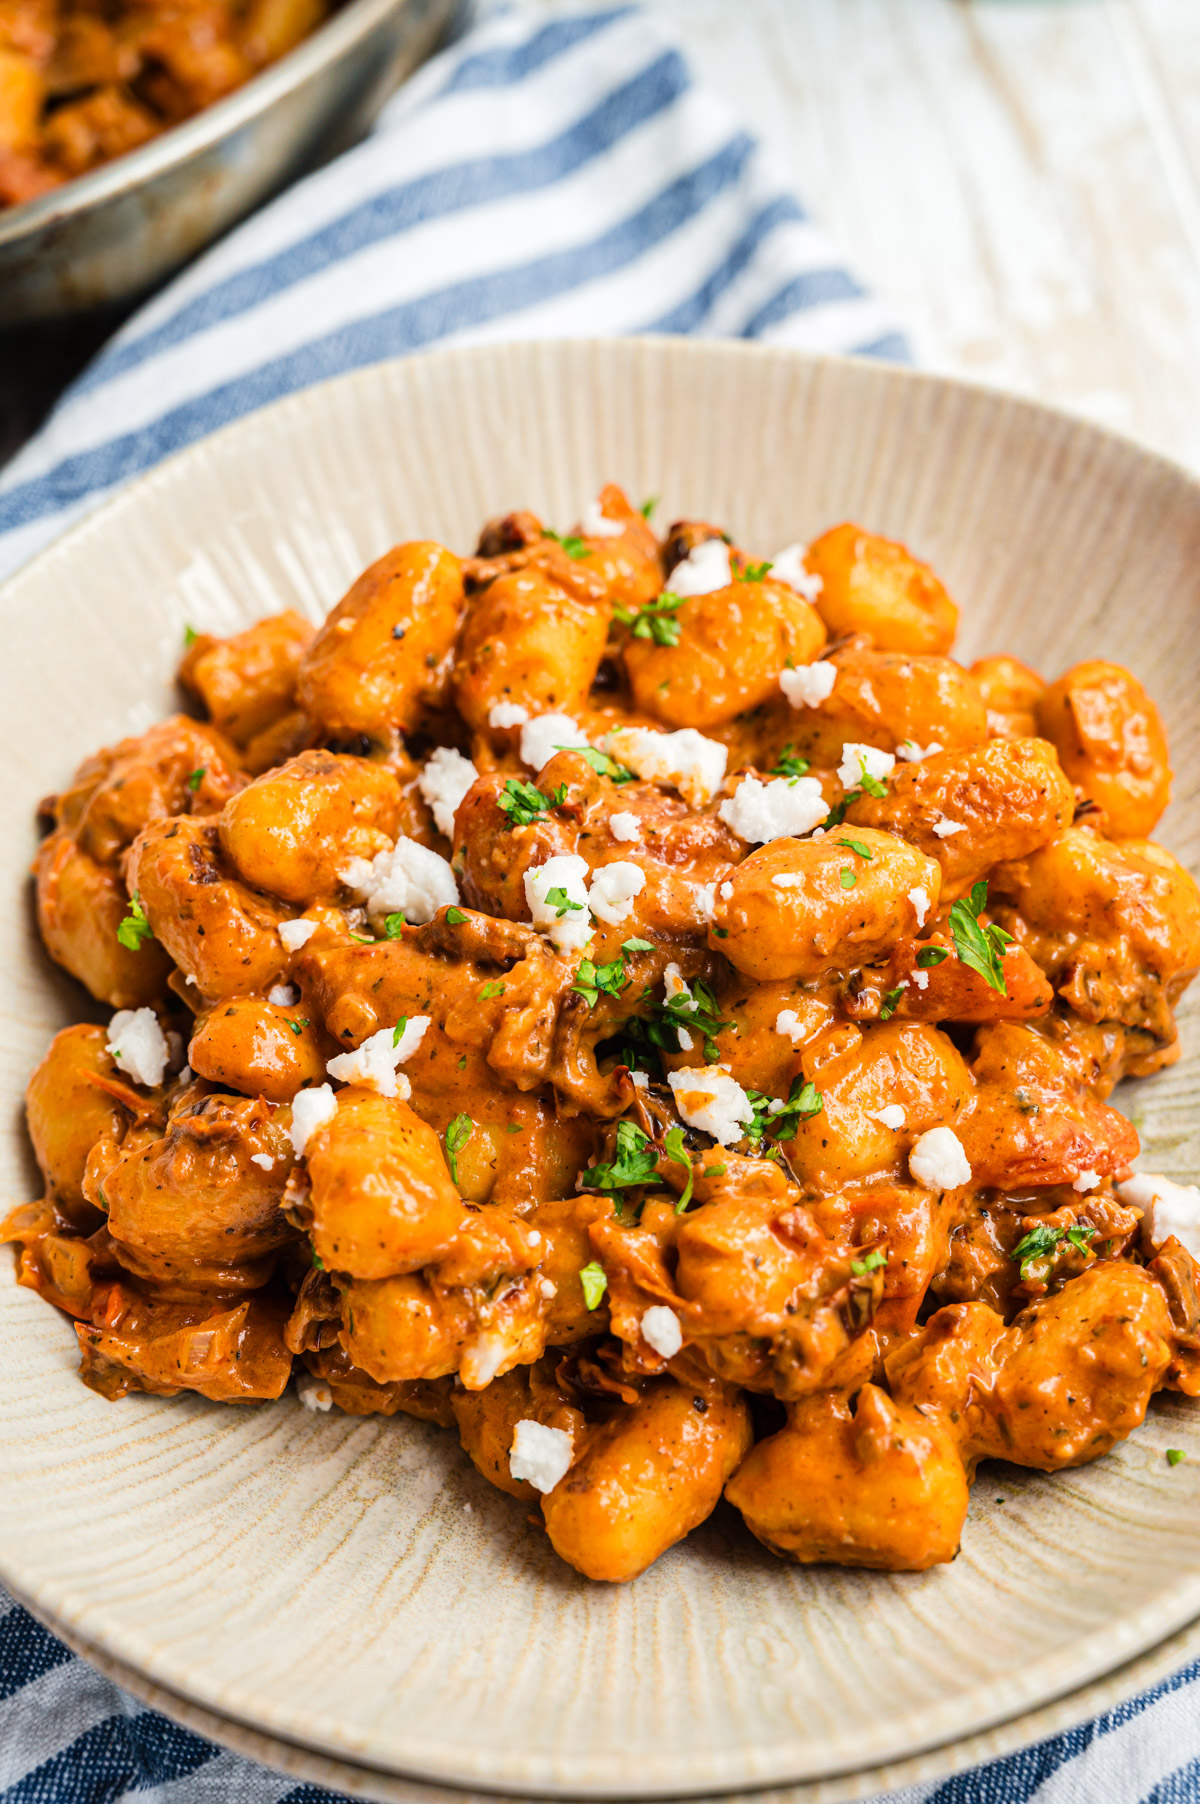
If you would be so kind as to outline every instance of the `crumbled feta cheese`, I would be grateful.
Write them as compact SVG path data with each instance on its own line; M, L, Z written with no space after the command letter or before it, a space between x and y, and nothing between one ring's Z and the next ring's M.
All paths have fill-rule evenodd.
M957 822L944 817L933 824L932 829L934 834L943 839L966 830L965 823Z
M694 1049L695 1041L689 1030L677 1024L676 1030L679 1049L687 1053Z
M732 882L727 880L720 885L719 893L722 900L728 900L732 898L734 892Z
M715 883L701 885L689 884L697 913L703 921L711 923L715 916L716 894Z
M299 1000L299 990L294 986L280 983L272 987L268 993L268 1000L272 1005L280 1007L291 1007Z
M970 1182L972 1174L962 1143L951 1128L943 1126L926 1131L916 1139L909 1156L909 1171L917 1182L930 1189L945 1190L957 1188Z
M153 1009L144 1007L135 1010L125 1009L115 1012L108 1025L107 1049L125 1077L135 1084L156 1087L162 1083L169 1057L168 1043Z
M529 711L521 704L502 700L492 705L488 715L488 725L495 730L505 730L524 725L530 720Z
M672 571L667 579L666 587L669 592L685 597L705 595L726 588L733 582L729 548L719 537L701 542Z
M905 1112L902 1106L898 1104L890 1104L877 1111L866 1111L869 1117L874 1119L890 1130L896 1131L904 1128L906 1124Z
M514 1480L528 1482L543 1495L551 1492L562 1480L571 1466L574 1450L572 1433L528 1419L517 1422L509 1456L510 1473Z
M317 922L305 919L297 919L281 923L278 928L279 936L286 950L290 953L298 952L308 940L317 930Z
M625 528L621 523L613 520L603 513L600 501L596 498L589 501L583 512L581 519L581 533L584 537L596 539L614 538L623 535Z
M753 1108L742 1086L735 1081L725 1067L709 1066L700 1070L690 1069L670 1072L668 1079L679 1114L688 1125L710 1134L722 1144L728 1145L742 1138L746 1127L754 1121Z
M645 1071L638 1069L630 1069L629 1075L635 1087L641 1090L648 1090L649 1086L649 1076Z
M793 1045L799 1045L805 1037L806 1029L796 1010L786 1009L778 1012L774 1025L774 1031L791 1039Z
M728 754L727 748L688 727L669 734L642 728L623 728L608 734L603 748L645 779L668 783L676 787L692 807L703 807L719 789L724 778Z
M1093 1170L1086 1170L1080 1172L1074 1180L1072 1186L1075 1191L1085 1193L1097 1188L1101 1182L1100 1174Z
M817 708L832 694L839 668L830 660L819 660L807 665L781 671L779 678L780 689L793 709L804 707Z
M848 791L860 785L864 769L867 776L882 783L893 771L895 762L894 756L875 747L855 742L849 742L842 745L842 760L838 767L838 776Z
M589 741L573 718L561 713L552 713L539 716L531 720L523 727L520 740L520 755L524 763L536 772L540 772L561 748L588 747Z
M915 984L917 988L923 991L928 988L929 978L929 974L927 970L919 968L914 968L910 974L911 979Z
M599 867L594 871L588 895L588 904L597 919L609 925L621 925L632 912L633 900L643 890L646 880L645 870L629 861L616 861Z
M305 1409L314 1412L327 1412L333 1407L333 1393L328 1384L311 1376L297 1378L296 1385L298 1399Z
M273 1156L265 1153L257 1153L250 1156L250 1162L268 1172L273 1170L276 1162Z
M538 1288L539 1294L544 1301L551 1301L557 1294L557 1285L548 1278L543 1278L538 1281Z
M641 1334L651 1348L666 1360L673 1357L681 1350L683 1339L681 1324L675 1312L667 1306L657 1305L645 1310L640 1321Z
M325 1084L315 1088L303 1089L293 1098L290 1137L296 1158L303 1157L308 1140L313 1133L333 1119L337 1110L336 1098L330 1084Z
M804 874L797 872L774 873L771 880L773 885L785 889L803 888L805 881Z
M896 754L897 758L906 762L918 762L942 752L944 748L939 742L932 742L923 748L915 740L906 740L897 747Z
M665 1001L671 1002L681 998L681 1005L686 1012L696 1012L698 1005L682 975L679 965L673 961L666 966L663 975Z
M1133 1177L1118 1185L1117 1190L1122 1202L1144 1210L1144 1228L1152 1245L1157 1248L1173 1235L1195 1259L1200 1260L1200 1186L1181 1185L1158 1174L1135 1173Z
M807 569L804 562L807 551L807 545L797 542L789 545L779 552L772 561L770 573L771 577L790 586L811 603L815 602L823 590L823 580L820 575Z
M393 1027L386 1027L369 1036L357 1048L337 1056L327 1064L327 1073L340 1081L373 1089L383 1096L407 1098L411 1095L411 1084L397 1069L417 1050L430 1023L430 1016L417 1016L407 1022L397 1044Z
M583 858L573 854L551 856L544 864L528 869L524 875L524 889L533 924L546 932L558 952L581 950L592 936L593 929L588 909L588 893L586 887L588 868ZM551 888L561 888L567 902L578 905L560 914L563 903L551 904L545 900Z
M620 842L631 843L639 841L641 837L641 828L638 816L630 811L620 811L610 816L608 824L613 837Z
M374 918L397 912L403 913L410 924L419 925L431 920L439 908L457 903L459 899L457 885L449 862L434 851L403 835L391 851L381 851L371 860L353 858L338 877L366 906L368 915Z
M193 1080L194 1075L191 1066L185 1063L181 1068L178 1074L178 1082L182 1085L189 1085Z
M429 757L418 778L418 787L423 798L432 811L438 830L449 839L453 837L455 813L467 793L477 779L478 773L473 762L453 748L438 747Z
M918 929L924 928L932 906L931 899L926 889L916 885L906 893L916 912Z
M720 818L748 843L759 844L785 837L797 837L806 833L826 819L829 809L818 780L807 776L796 779L781 778L764 783L749 775L739 782L732 797L723 802L718 811Z

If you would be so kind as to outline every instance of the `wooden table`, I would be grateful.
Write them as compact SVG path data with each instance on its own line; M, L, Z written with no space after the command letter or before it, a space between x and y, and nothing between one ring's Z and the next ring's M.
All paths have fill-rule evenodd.
M1038 396L1125 431L1200 469L1200 0L649 0L679 30L702 74L779 153L810 210L832 229L863 276L895 301L923 364ZM17 443L91 347L93 329L77 328L0 347L0 458ZM551 11L561 0L523 0Z

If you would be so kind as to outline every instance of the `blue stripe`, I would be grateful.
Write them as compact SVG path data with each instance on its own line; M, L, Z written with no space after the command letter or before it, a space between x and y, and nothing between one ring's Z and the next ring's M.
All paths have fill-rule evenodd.
M1195 1804L1200 1795L1200 1758L1196 1758L1156 1785L1143 1804Z
M743 328L743 336L754 337L798 311L833 302L864 299L864 291L846 269L832 266L824 269L810 270L789 280L756 312Z
M61 1751L0 1794L0 1804L113 1804L128 1791L167 1783L197 1770L217 1755L217 1749L189 1731L150 1711L131 1718L118 1713L93 1726Z
M486 157L444 167L374 197L256 266L236 273L187 303L161 325L103 355L68 393L65 403L146 362L152 355L263 303L280 292L381 241L461 211L552 186L615 147L626 136L672 106L691 85L687 67L675 51L667 51L549 143L506 157Z
M430 99L430 104L458 92L513 85L636 10L633 6L623 6L598 13L568 18L548 24L514 44L492 48L464 58L442 87Z
M677 334L697 331L722 293L745 271L746 265L765 239L780 225L804 220L803 210L791 196L781 195L762 209L727 255L694 294L641 329L650 333Z
M354 1804L352 1800L340 1794L334 1794L322 1788L309 1783L305 1783L288 1792L284 1797L278 1800L278 1804Z
M45 1629L24 1609L16 1606L0 1619L0 1700L6 1699L47 1672L69 1661L72 1657L68 1649Z
M898 332L892 332L869 342L853 347L851 354L910 365L913 361L911 349L905 336Z
M674 181L637 212L589 244L555 253L514 269L491 272L348 324L288 355L180 405L151 424L66 459L49 472L0 495L0 533L25 524L143 471L171 452L281 396L339 373L414 349L430 341L518 311L636 262L650 247L667 238L737 179L754 149L751 139L739 133L701 166Z

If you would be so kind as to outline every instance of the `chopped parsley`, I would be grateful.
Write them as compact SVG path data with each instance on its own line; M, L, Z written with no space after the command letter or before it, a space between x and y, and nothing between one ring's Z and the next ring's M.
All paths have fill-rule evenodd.
M134 952L139 951L145 942L155 937L142 905L139 892L135 892L130 900L128 912L118 925L116 937L123 947Z
M393 1048L399 1047L402 1038L405 1030L408 1024L408 1016L401 1016L395 1026L393 1032Z
M800 777L806 775L811 768L810 761L793 755L792 746L789 742L784 749L775 765L769 774L774 776L789 777L794 781Z
M787 1101L780 1106L778 1100L752 1089L746 1091L755 1115L753 1121L747 1128L745 1137L756 1146L767 1136L776 1142L794 1139L798 1122L820 1113L823 1108L823 1096L810 1081L798 1076L793 1081Z
M401 912L394 912L386 916L384 924L385 935L388 940L395 940L401 938L403 929L406 924L405 914Z
M622 1119L617 1126L613 1160L595 1165L582 1173L582 1182L587 1187L612 1194L651 1182L657 1176L658 1157L647 1135L632 1120Z
M320 1255L314 1252L312 1260L312 1266L318 1270L325 1270L324 1262Z
M597 1261L593 1261L579 1270L579 1276L586 1306L590 1312L598 1307L607 1289L607 1278L603 1268Z
M578 561L592 555L592 548L588 546L580 535L576 534L561 535L549 528L543 528L543 536L558 543L571 560Z
M207 767L197 767L188 777L186 786L191 793L196 794L206 774Z
M650 520L659 503L660 497L655 495L644 500L639 509L639 511L644 519Z
M706 1064L719 1063L719 1051L713 1037L724 1029L734 1025L732 1021L721 1018L715 994L703 980L696 979L689 989L685 988L656 1006L659 1019L648 1024L648 1032L652 1043L667 1051L679 1051L678 1028L697 1032L703 1040L703 1053ZM674 1030L674 1045L663 1034Z
M982 976L987 984L1001 995L1007 994L1002 962L1005 950L1012 942L1012 936L995 924L982 927L978 918L986 906L988 886L984 879L973 885L969 898L957 900L950 909L949 924L959 960Z
M856 1276L863 1276L871 1273L886 1265L888 1258L888 1250L876 1248L869 1253L861 1260L853 1260L851 1264L852 1273Z
M527 780L510 778L498 799L499 807L508 817L510 828L525 826L533 823L543 814L563 803L566 798L566 785L562 784L551 796L547 797L532 783Z
M195 642L199 636L196 630L190 625L185 625L184 630L184 642L185 648L190 648Z
M459 1181L457 1156L470 1139L475 1125L470 1115L464 1112L453 1117L446 1128L444 1140L447 1163L452 1179L457 1187Z
M844 837L837 842L841 846L846 847L865 860L870 861L872 857L872 853L865 843L859 840Z
M601 993L618 999L630 981L623 956L608 963L598 965L588 958L581 959L571 990L584 996L590 1008L594 1008Z
M889 1020L895 1012L903 996L904 986L900 985L886 993L882 999L879 1019L883 1022Z
M1169 1466L1174 1467L1184 1461L1186 1457L1185 1451L1180 1449L1171 1448L1166 1450L1166 1458Z
M743 582L760 582L765 579L773 566L772 561L768 560L757 563L749 563L735 573L735 580Z
M618 785L635 781L635 773L622 765L608 754L590 746L557 745L554 750L569 750L583 758L597 774L609 777Z
M614 618L623 625L629 626L633 637L652 641L660 646L672 647L679 643L681 624L677 617L685 598L665 589L659 596L643 605L637 612L614 606Z
M917 968L926 969L938 966L950 956L948 948L930 944L922 947L917 954L916 962Z
M481 999L489 999L499 996L503 996L505 992L505 984L497 980L491 980L483 985L480 993Z
M565 889L560 886L554 886L547 891L545 898L546 904L556 910L556 918L561 919L570 912L583 912L584 906L570 899Z
M839 873L839 882L844 889L852 889L855 885L857 880L856 875L853 869L849 867L843 867Z
M458 925L464 923L467 917L464 912L456 907L450 906L446 910L445 920L448 925ZM389 917L389 929L391 921L398 917ZM402 915L399 919L403 921Z
M1089 1224L1078 1224L1066 1230L1043 1223L1034 1228L1019 1241L1009 1255L1010 1259L1020 1263L1020 1275L1023 1281L1035 1276L1034 1267L1054 1256L1064 1238L1072 1246L1083 1253L1089 1251L1088 1243L1095 1237L1097 1229Z
M367 935L356 933L351 930L349 937L356 942L361 944L374 945L376 942L373 935Z
M649 952L654 950L653 943L639 937L631 937L622 943L621 949L623 953Z
M860 774L857 786L846 793L842 801L832 808L823 824L826 830L841 825L850 806L864 794L880 799L886 796L886 783L868 774L865 757L860 757Z
M694 1180L691 1160L685 1148L682 1128L676 1124L665 1133L663 1141L663 1149L668 1159L683 1166L687 1174L686 1185L676 1205L676 1215L685 1212L693 1194Z
M309 1024L308 1018L304 1018L297 1020L289 1019L285 1022L287 1026L298 1039L303 1031Z

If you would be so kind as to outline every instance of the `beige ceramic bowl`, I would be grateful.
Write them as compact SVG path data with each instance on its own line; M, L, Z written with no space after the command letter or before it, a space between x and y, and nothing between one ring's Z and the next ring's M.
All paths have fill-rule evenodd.
M796 1796L860 1796L866 1782L930 1775L1049 1730L1121 1695L1190 1651L1200 1610L1200 1411L1173 1397L1108 1460L1054 1479L985 1467L957 1562L922 1576L803 1570L777 1564L724 1512L626 1589L591 1586L557 1561L520 1506L487 1487L447 1435L414 1423L308 1415L291 1398L258 1410L138 1397L110 1406L77 1383L69 1326L14 1281L0 1258L0 1578L50 1622L149 1694L270 1759L392 1797L431 1797L430 1785L573 1797L700 1794L828 1780ZM1161 837L1193 866L1199 853L1200 486L1133 446L1038 408L934 378L766 349L657 340L453 350L370 369L282 402L212 437L143 479L29 566L0 593L7 779L0 794L0 957L7 975L0 1066L5 1112L2 1191L23 1198L34 1181L20 1127L20 1090L53 1029L85 1012L81 995L47 965L33 938L27 882L34 803L88 751L167 712L184 623L222 632L287 605L319 617L367 562L403 536L435 536L464 549L487 514L525 503L563 527L605 477L662 497L661 519L688 512L722 520L762 554L848 515L909 541L937 567L964 609L963 655L1008 648L1052 674L1085 654L1127 661L1159 696L1180 775ZM1197 1059L1127 1094L1153 1167L1190 1179L1200 1165ZM1170 1469L1167 1445L1193 1456Z

